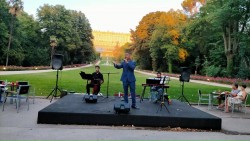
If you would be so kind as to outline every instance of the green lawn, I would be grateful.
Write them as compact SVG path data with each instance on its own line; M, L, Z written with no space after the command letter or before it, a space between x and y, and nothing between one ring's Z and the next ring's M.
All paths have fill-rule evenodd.
M52 91L55 86L56 80L56 71L51 72L43 73L30 74L10 75L3 76L5 75L0 76L1 80L16 81L28 81L36 90L36 96L46 96ZM59 72L59 81L58 85L62 90L73 91L80 93L86 92L86 80L82 80L79 74L81 70L87 73L92 73L94 70L94 66L86 68L68 71L63 70ZM184 92L185 95L190 102L197 102L198 99L197 90L201 89L203 93L209 93L215 90L230 90L227 88L219 87L206 85L202 84L192 83L185 83ZM118 74L110 74L109 95L113 95L114 93L123 92L122 85L120 78L122 71L121 69L116 69L111 66L106 66L101 64L101 73L116 73ZM168 94L170 94L172 98L178 98L181 93L181 82L172 79L169 84L171 89L168 89ZM141 84L146 82L145 81L149 76L139 73L135 73L137 81L136 82L136 94L142 94L142 88ZM101 87L101 93L106 94L107 82L108 74L104 74L104 81L105 81ZM145 95L149 95L149 88L147 88Z

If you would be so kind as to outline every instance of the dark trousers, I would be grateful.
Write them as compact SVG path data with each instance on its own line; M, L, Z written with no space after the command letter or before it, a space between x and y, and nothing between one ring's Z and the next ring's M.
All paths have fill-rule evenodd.
M87 89L87 93L90 94L90 88L93 88L94 89L93 92L94 90L93 94L97 95L100 91L100 85L96 84L87 84L86 89Z
M129 86L132 100L132 106L136 106L136 102L135 89L135 81L133 82L123 81L124 96L124 99L125 103L128 103L128 88Z

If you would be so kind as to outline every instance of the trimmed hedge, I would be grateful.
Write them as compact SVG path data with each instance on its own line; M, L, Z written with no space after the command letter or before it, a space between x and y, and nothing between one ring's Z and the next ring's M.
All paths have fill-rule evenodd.
M211 77L207 76L195 75L191 75L190 78L194 80L199 80L204 81L215 82L225 84L231 84L236 83L240 84L244 83L245 84L249 87L250 87L250 81L249 79L243 80L238 78L234 78L218 77ZM167 75L167 76L179 78L180 74L176 74L164 73L163 71L163 75ZM157 72L141 70L139 71L144 71L150 73L155 73Z
M34 66L30 67L14 66L10 66L6 67L4 66L0 66L0 71L18 71L33 70L46 70L51 69L51 66ZM65 68L71 68L84 66L87 64L76 64L72 65L62 66Z

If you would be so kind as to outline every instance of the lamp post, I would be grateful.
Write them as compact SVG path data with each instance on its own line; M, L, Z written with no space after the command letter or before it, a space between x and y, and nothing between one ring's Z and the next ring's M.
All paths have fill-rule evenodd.
M57 40L55 36L51 36L50 39L51 53L51 59L50 66L52 66L52 58L55 52L55 48L57 45Z

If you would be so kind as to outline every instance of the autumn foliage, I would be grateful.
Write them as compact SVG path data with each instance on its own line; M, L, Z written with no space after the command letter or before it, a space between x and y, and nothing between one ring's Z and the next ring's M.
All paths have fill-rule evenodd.
M168 72L172 72L173 63L178 62L184 62L188 56L188 53L182 39L182 30L185 26L187 22L187 16L180 11L171 10L167 12L154 12L150 13L143 17L139 24L136 28L136 30L131 32L133 41L132 46L136 60L142 69L146 69L161 70L161 71L168 70Z

